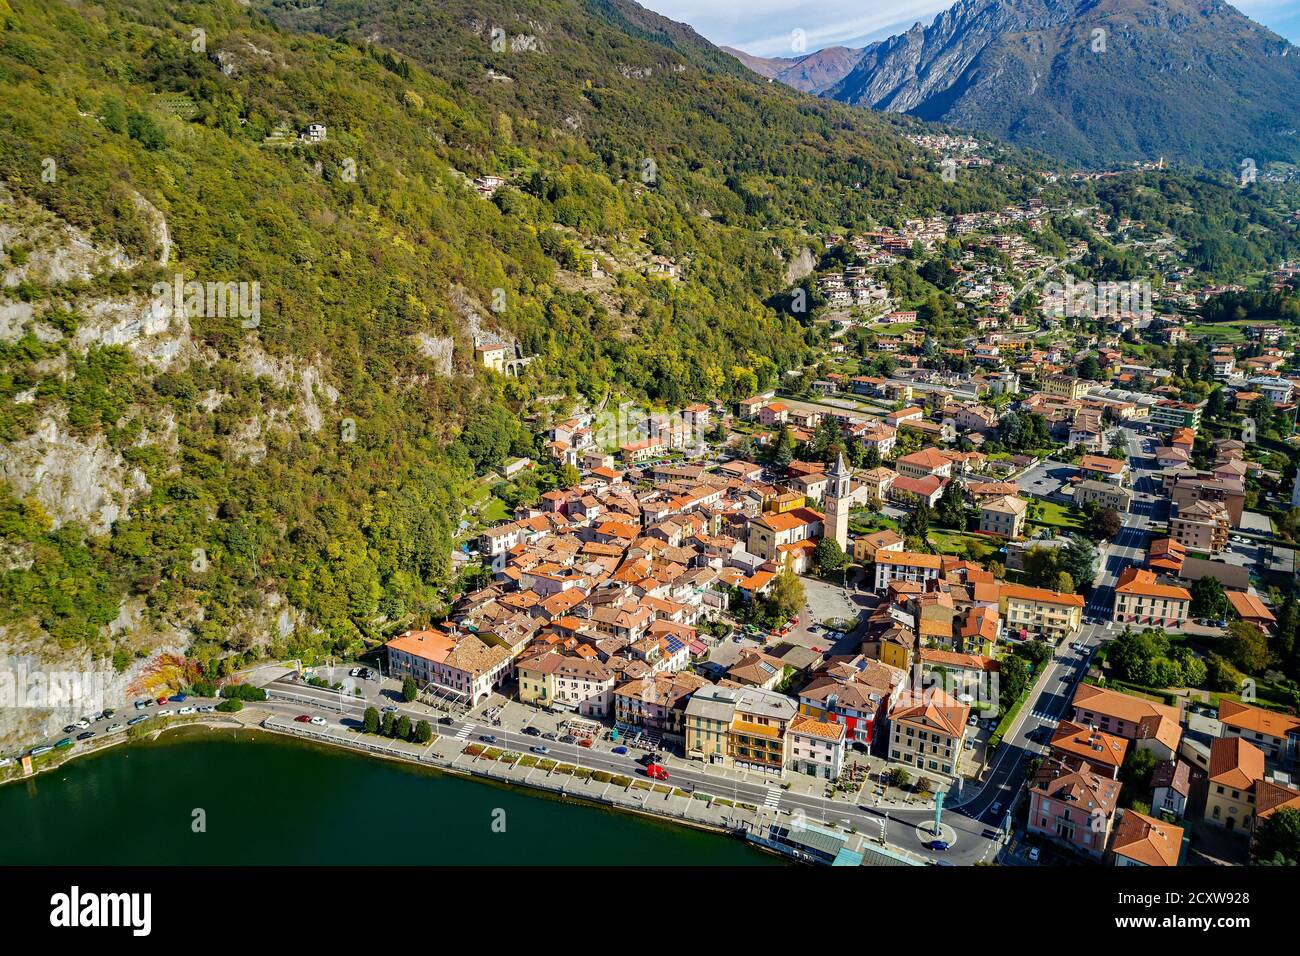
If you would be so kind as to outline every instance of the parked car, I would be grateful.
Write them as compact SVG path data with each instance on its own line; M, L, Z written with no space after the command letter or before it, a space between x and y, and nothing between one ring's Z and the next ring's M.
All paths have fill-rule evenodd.
M319 716L311 717L311 723L316 726L326 726L327 722L325 718Z
M167 702L174 703L184 703L187 699L187 695L183 693L179 693L169 697Z
M359 668L352 668L349 672L349 677L355 678L360 676L360 672Z
M113 723L106 728L106 733L114 733L119 731L123 729L124 725L121 723Z
M655 763L651 763L645 767L646 776L655 780L665 781L669 779L669 773L665 768Z
M542 738L547 740L558 741L558 735L553 732L546 732L542 734Z
M178 711L178 715L191 715L195 713L197 709L192 706L181 707Z
M77 741L81 741L88 740L96 736L96 733L93 731L86 731L76 736Z
M81 729L85 729L89 727L91 722L88 718L83 718L76 722L76 727Z
M63 729L64 734L71 734L75 732L78 728L76 724L68 724Z
M629 752L627 747L622 745L612 748L612 753L620 755L625 755Z
M67 749L74 746L74 741L69 738L65 738L54 744L54 749Z
M311 720L311 716L307 714L300 714L294 718L294 722L305 723L309 723Z
M584 738L578 741L578 746L586 748L590 748L593 744L591 738Z
M1032 847L1028 854L1028 859L1032 862L1037 862L1040 858L1040 849L1037 847Z
M169 702L169 698L165 695L157 698L156 703L160 706L167 704Z
M146 714L141 714L127 721L127 726L134 726L148 719L150 715Z
M540 736L542 732L536 726L527 726L523 728L522 733L526 735L535 737Z
M576 737L571 734L566 734L559 738L559 742L569 744L576 742Z

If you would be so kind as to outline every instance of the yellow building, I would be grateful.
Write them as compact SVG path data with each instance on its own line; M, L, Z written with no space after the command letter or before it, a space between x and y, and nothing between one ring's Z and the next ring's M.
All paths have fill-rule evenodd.
M1204 817L1205 822L1233 831L1250 832L1255 816L1256 784L1265 778L1264 753L1253 745L1237 737L1224 737L1213 740L1210 753L1209 780Z
M1085 602L1083 596L1046 589L1013 584L1002 584L999 593L999 610L1004 622L1006 636L1012 639L1023 640L1038 637L1054 642L1071 637L1080 630Z

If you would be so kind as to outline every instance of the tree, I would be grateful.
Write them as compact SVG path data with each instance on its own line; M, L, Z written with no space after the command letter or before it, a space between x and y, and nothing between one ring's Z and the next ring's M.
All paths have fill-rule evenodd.
M771 609L778 617L787 620L796 615L806 605L806 596L803 583L788 566L777 575L770 600Z
M415 701L418 695L418 686L415 680L409 676L403 678L402 689L402 696L404 701L408 703Z
M787 426L782 424L775 443L771 460L773 465L781 469L786 469L794 459L795 451L795 442Z
M905 537L917 537L923 539L927 537L930 527L932 511L929 505L921 501L917 501L915 506L904 521L902 528Z
M416 724L415 731L415 737L416 741L422 744L427 744L431 742L433 738L433 732L430 723L426 720L421 720Z
M1095 576L1098 559L1097 549L1085 538L1078 536L1071 536L1069 543L1061 552L1059 559L1060 569L1068 572L1078 588L1090 586Z
M1242 690L1245 678L1227 659L1218 654L1211 652L1206 658L1208 688L1216 691L1238 693Z
M1075 583L1069 572L1062 570L1058 572L1054 584L1054 589L1063 593L1074 593L1075 587Z
M906 770L901 767L891 767L887 773L887 780L894 786L900 788L906 787L910 781L910 775Z
M879 449L876 444L871 444L867 449L862 462L862 466L869 470L880 467L882 463L882 458Z
M1190 588L1191 598L1189 611L1192 617L1196 619L1222 620L1226 618L1231 606L1221 582L1213 576L1206 576L1195 581Z
M383 714L381 729L383 736L392 738L394 735L396 720L395 715L389 711Z
M953 479L948 482L938 503L936 514L939 524L944 527L961 531L966 530L968 518L965 503L965 497L962 483L957 479Z
M1253 853L1256 862L1266 865L1282 865L1293 866L1300 865L1300 809L1289 807L1281 807L1257 824L1254 832Z
M1004 712L1012 706L1029 685L1032 674L1029 662L1019 655L1010 655L1002 659L999 675L999 702Z
M363 717L363 723L365 732L369 734L374 734L378 732L380 727L380 713L375 707L371 706L366 708Z
M1077 369L1078 377L1084 379L1095 381L1099 380L1102 373L1100 364L1095 354L1089 354L1078 364Z
M398 739L405 740L409 740L412 733L412 723L408 715L403 714L397 721L395 729L395 735Z
M1151 777L1157 762L1155 754L1151 750L1132 748L1126 757L1119 771L1119 776L1124 792L1135 795L1149 793Z
M1108 507L1100 510L1095 519L1094 526L1101 538L1108 540L1114 538L1119 532L1123 526L1122 518L1116 509Z
M559 470L558 474L560 487L567 488L571 488L581 483L581 474L577 467L566 462Z
M1272 658L1265 634L1253 623L1239 620L1231 623L1228 629L1228 634L1223 642L1226 657L1236 668L1247 674L1260 674L1271 664Z
M818 541L813 553L813 560L819 571L823 574L831 573L844 567L848 561L848 557L843 549L835 539L825 536Z

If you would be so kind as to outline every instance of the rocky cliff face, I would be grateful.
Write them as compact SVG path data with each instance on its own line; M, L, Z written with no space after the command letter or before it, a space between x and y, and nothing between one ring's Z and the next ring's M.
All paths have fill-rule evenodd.
M962 0L925 27L918 24L905 33L866 48L853 70L825 94L849 103L945 122L988 133L1075 161L1099 163L1160 158L1235 167L1245 158L1294 160L1300 153L1293 108L1300 91L1300 51L1219 0Z

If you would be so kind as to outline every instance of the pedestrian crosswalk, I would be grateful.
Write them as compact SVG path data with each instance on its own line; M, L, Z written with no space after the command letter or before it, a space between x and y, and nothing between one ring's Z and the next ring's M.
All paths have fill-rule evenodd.
M1057 716L1050 713L1044 708L1036 708L1031 711L1031 716L1043 721L1054 721L1058 719Z
M463 741L468 739L474 728L474 725L466 723L462 726L455 736L455 739Z
M766 787L767 795L764 803L765 809L775 810L779 808L782 792L779 788L771 787Z

